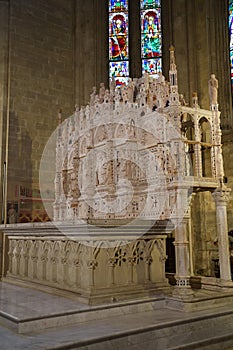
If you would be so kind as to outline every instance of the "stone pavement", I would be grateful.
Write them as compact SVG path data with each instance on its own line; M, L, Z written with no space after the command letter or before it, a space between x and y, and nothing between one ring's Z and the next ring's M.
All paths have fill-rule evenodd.
M94 307L81 304L76 301L31 289L0 282L0 350L52 349L113 350L154 350L203 349L220 350L233 348L233 306L199 311L185 312L170 310L160 304L156 304L156 300L139 308L137 303L133 303L134 312L124 306L111 310L112 314L98 320L98 314L105 310L97 307L97 319L79 322L71 325L64 325L64 315L73 312L86 313ZM19 334L14 324L29 320L36 321L34 329L29 332ZM56 327L41 330L41 324L45 323L45 327L49 327L49 323L52 318L52 314L58 322ZM142 311L144 306L147 311Z

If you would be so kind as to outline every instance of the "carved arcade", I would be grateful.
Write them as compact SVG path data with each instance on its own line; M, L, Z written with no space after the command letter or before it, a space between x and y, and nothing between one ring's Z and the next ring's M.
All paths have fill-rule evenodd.
M113 296L117 300L125 299L129 295L145 295L145 289L141 285L146 285L148 290L159 289L157 288L167 287L167 281L165 277L164 265L161 261L165 262L166 257L165 252L165 235L159 235L155 236L150 239L141 239L129 242L122 240L113 240L110 242L106 240L100 240L96 241L92 240L78 242L70 240L65 237L59 236L58 231L56 238L51 239L51 233L46 235L45 230L39 237L31 236L29 240L26 233L21 232L20 237L14 236L9 236L9 250L8 254L9 260L7 275L8 280L12 280L16 278L26 283L31 281L41 285L43 287L51 287L68 292L76 293L78 299L91 303L97 303L105 301L111 302Z
M74 115L58 126L55 188L54 221L62 221L93 220L114 218L118 220L139 217L146 220L152 217L157 220L168 220L174 217L183 217L183 212L177 212L177 189L185 186L187 190L185 196L188 197L188 192L198 184L198 188L208 188L212 190L218 188L224 177L221 142L220 113L217 107L209 111L200 108L197 102L197 93L193 107L188 107L183 96L178 93L177 73L173 46L170 50L170 69L169 73L170 81L166 82L162 73L151 79L146 72L141 79L130 79L128 86L116 87L112 80L109 91L102 82L98 94L95 86L90 97L90 104L80 109L76 108ZM216 89L216 85L210 89L211 106L217 106L216 94L211 90ZM129 182L131 187L131 199L129 199Z

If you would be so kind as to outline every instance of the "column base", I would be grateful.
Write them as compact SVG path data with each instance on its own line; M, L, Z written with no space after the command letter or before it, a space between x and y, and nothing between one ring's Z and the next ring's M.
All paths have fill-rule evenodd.
M192 299L194 293L189 283L189 278L177 278L176 276L176 285L174 288L172 295L177 298L184 299L182 300Z
M233 288L233 281L231 280L226 280L220 279L219 282L219 286L222 288L228 288L226 289L230 288Z

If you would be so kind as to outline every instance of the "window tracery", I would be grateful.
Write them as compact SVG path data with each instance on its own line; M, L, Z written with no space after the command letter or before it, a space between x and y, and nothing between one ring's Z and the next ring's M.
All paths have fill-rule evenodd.
M142 68L142 73L148 72L150 76L154 76L158 73L162 71L162 44L161 21L161 9L160 0L141 0L141 46Z
M130 56L129 47L129 17L128 0L109 0L109 75L110 81L114 80L117 87L128 83L130 74L130 60L135 58ZM140 0L140 29L141 37L140 39L141 43L138 48L141 58L142 73L148 73L148 75L153 77L162 71L162 43L161 20L161 0Z
M128 33L128 0L109 0L109 71L110 79L115 79L117 85L121 85L127 83L129 75L129 56Z

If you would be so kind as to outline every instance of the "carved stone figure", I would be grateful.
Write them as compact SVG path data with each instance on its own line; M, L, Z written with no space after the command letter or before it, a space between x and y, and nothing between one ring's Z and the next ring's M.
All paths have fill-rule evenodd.
M134 83L130 77L128 87L128 101L129 103L133 103L134 99Z
M17 213L14 207L14 204L11 204L10 209L8 211L8 218L9 224L13 224L17 222Z
M127 86L124 85L121 90L122 95L122 99L124 104L128 102L128 90Z
M149 88L149 73L148 72L144 72L143 75L142 81L144 84L146 92L148 92Z
M85 114L88 121L90 117L90 107L88 103L85 110Z
M110 92L107 88L105 91L104 99L104 103L107 104L110 102L111 102L111 97Z
M179 99L181 106L186 106L187 104L182 93L181 95L180 93L179 98Z
M209 91L210 103L211 105L216 104L218 103L217 98L218 100L218 80L216 79L215 74L211 74L211 76L209 82Z
M92 94L91 92L90 99L90 106L94 106L96 94L97 94L97 90L96 87L93 87Z
M140 106L144 106L146 103L146 96L147 96L146 92L146 88L144 83L143 82L140 86L139 100Z
M116 86L116 82L114 78L111 78L110 85L110 94L112 98L114 97Z
M105 91L105 87L104 83L100 83L99 96L100 103L102 103L104 101Z
M95 110L97 110L98 112L100 100L98 95L95 95L94 104Z
M192 100L192 104L194 108L199 107L198 103L198 99L197 92L193 92Z
M119 87L116 87L115 92L115 102L120 102L121 100L121 91Z
M109 183L110 181L111 171L110 166L111 168L111 164L110 162L106 162L100 166L99 167L97 171L97 184L101 185L105 185Z
M168 100L169 94L169 88L165 81L165 77L161 74L160 75L159 82L156 87L157 95L157 107L162 108L164 108L166 105L166 101Z

